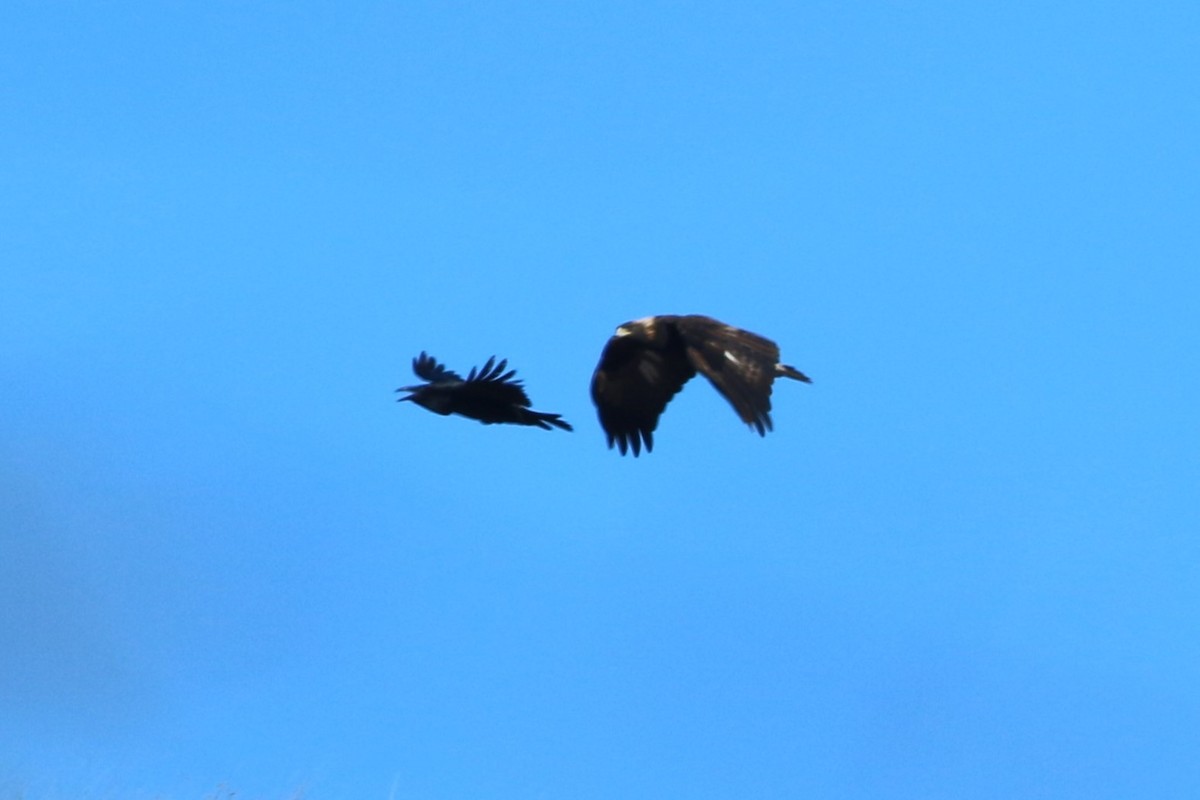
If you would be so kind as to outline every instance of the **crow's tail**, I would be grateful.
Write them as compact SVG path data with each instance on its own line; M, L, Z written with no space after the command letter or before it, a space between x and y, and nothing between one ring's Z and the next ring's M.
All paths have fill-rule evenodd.
M529 410L527 413L527 424L535 425L540 428L549 430L554 426L567 431L573 431L573 427L568 423L558 414L540 412Z

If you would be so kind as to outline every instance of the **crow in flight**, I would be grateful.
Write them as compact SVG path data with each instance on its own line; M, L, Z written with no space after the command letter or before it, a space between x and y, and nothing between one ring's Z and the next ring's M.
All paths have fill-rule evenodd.
M535 411L530 408L531 402L520 380L512 380L516 370L505 371L507 360L496 361L493 355L480 369L473 368L465 380L458 374L448 370L423 351L413 362L413 372L427 383L399 388L395 391L410 393L397 401L410 401L441 415L457 414L480 421L484 424L505 423L535 426L548 430L553 426L569 431L574 430L560 415Z

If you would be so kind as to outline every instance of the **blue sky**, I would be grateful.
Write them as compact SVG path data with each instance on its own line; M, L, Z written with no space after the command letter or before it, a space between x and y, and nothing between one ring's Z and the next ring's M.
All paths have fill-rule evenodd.
M541 798L1059 798L1192 797L1200 780L1199 376L1200 14L1193 3L604 3L11 3L0 14L0 386L0 798ZM663 415L653 455L634 460L607 450L586 390L601 347L618 323L662 313L705 313L769 336L815 383L777 386L774 433L760 440L702 380L688 386ZM463 371L497 353L525 378L536 409L562 413L576 432L483 426L392 402L421 349Z

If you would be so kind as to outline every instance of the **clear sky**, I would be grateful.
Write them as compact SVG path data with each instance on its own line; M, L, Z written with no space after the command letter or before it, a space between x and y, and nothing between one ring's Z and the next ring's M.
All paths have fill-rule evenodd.
M1195 3L907 3L11 2L0 20L0 799L403 798L1193 798L1200 784L1200 7ZM776 386L774 434L755 436L702 379L690 384L663 415L653 454L634 460L607 449L587 392L592 368L616 324L665 313L704 313L769 336L815 383ZM510 359L540 410L562 413L576 432L484 425L392 402L421 349L463 372L493 354Z

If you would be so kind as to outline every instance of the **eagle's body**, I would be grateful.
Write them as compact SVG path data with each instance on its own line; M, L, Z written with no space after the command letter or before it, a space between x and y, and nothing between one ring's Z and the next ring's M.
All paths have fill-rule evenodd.
M805 382L812 381L793 367L779 363L779 347L770 340L703 315L663 315L622 324L605 346L592 380L591 391L610 448L616 445L623 456L630 448L637 457L643 445L650 453L659 417L673 396L699 371L731 404L740 418L763 435L772 428L770 395L775 377L782 376Z
M439 415L458 414L487 424L504 423L534 426L548 430L554 426L571 432L572 426L556 414L535 411L530 408L531 403L520 380L512 380L516 370L505 371L507 360L496 361L493 355L482 368L473 368L465 380L458 374L448 370L423 351L413 362L414 373L428 383L404 387L396 390L411 393L398 401L411 401Z

